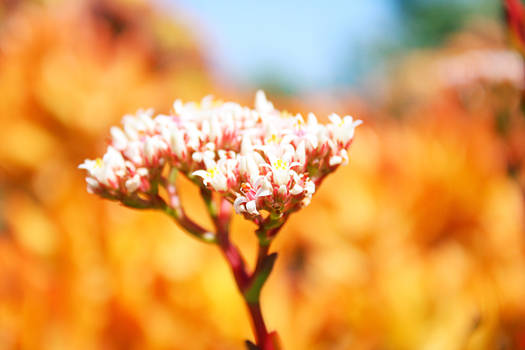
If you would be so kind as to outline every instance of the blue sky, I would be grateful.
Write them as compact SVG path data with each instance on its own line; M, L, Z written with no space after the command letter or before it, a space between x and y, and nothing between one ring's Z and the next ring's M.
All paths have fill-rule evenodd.
M361 50L369 40L382 36L394 35L395 12L389 0L326 0L322 1L310 0L243 0L157 0L166 9L182 9L185 14L189 15L188 23L195 23L196 33L201 37L213 63L222 76L227 76L240 83L248 83L262 74L273 74L293 85L298 85L306 89L330 86L342 79L338 75L344 64L349 65L345 69L350 75L358 70L352 67L352 60L366 61L366 52Z

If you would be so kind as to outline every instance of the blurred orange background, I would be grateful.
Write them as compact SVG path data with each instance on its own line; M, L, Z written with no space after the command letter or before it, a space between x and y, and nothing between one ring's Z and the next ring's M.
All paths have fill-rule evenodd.
M285 349L525 349L525 165L525 119L521 105L524 77L522 58L509 45L504 22L479 19L451 34L445 42L431 48L405 51L400 61L374 79L374 94L365 97L345 90L335 96L320 90L294 94L267 93L278 108L303 113L312 111L324 116L333 111L363 119L350 153L351 163L326 180L309 207L292 217L273 247L281 253L274 272L263 292L263 311L271 328L279 331ZM216 247L203 245L184 233L160 213L134 211L85 193L84 174L76 168L84 159L102 153L110 125L118 124L122 115L146 106L167 113L174 98L199 99L208 94L252 105L253 89L215 78L194 29L150 4L139 1L1 1L0 5L0 349L243 349L242 339L252 338L247 316L227 266ZM254 257L253 227L237 217L233 227L234 237L251 262ZM182 194L193 217L207 222L193 188L182 183Z

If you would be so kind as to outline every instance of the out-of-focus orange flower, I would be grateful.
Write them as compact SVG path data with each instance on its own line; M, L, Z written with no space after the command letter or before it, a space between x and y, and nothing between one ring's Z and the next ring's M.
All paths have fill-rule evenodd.
M144 105L167 111L174 98L197 99L215 90L207 73L203 54L188 29L139 2L93 1L39 3L10 1L0 4L0 163L0 349L242 349L240 340L250 336L242 301L218 252L187 237L159 213L134 212L89 196L77 166L84 157L101 152L103 134L124 115ZM525 258L523 228L525 210L518 183L508 176L509 166L525 150L519 108L521 89L510 81L476 81L452 86L421 78L434 71L436 61L443 62L469 51L490 52L506 50L502 28L493 24L458 33L445 48L413 58L392 79L387 93L372 104L349 96L335 101L319 93L306 100L288 100L289 110L334 110L366 120L355 141L349 167L327 179L310 207L293 217L275 243L282 252L262 296L268 323L279 329L285 349L485 349L522 347L525 331ZM233 222L234 239L254 258L250 224L240 219ZM189 214L204 211L189 186L181 185ZM208 225L207 218L194 217Z

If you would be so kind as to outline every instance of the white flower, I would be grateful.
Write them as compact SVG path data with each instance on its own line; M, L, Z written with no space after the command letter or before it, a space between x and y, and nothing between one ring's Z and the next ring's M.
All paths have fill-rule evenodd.
M106 152L103 157L103 163L108 167L110 167L116 169L125 168L125 161L121 153L111 146L109 146Z
M324 138L324 127L321 125L319 125L316 117L313 113L309 113L305 129L306 129L304 137L307 142L306 147L310 150L316 149L319 144L319 137Z
M153 114L153 109L149 109L147 110L141 110L137 111L136 115L125 115L123 118L123 125L124 131L129 140L137 140L141 135L146 134L153 134L155 131L155 121L151 118Z
M128 143L128 139L125 134L120 128L116 127L111 127L110 131L112 138L112 144L116 149L120 151L125 149Z
M89 175L86 178L88 192L92 193L101 188L101 180L103 177L104 172L102 160L100 157L95 160L86 160L78 166L79 169L83 169L87 170Z
M256 93L255 102L255 107L256 111L262 114L269 113L273 111L274 111L274 107L272 103L268 101L265 94L262 90L258 90Z
M153 132L155 129L155 124L152 118L154 111L153 109L149 109L145 110L139 110L137 113L138 120L141 122L139 130L147 131L148 132Z
M84 169L88 171L89 175L93 178L97 179L102 177L101 175L103 172L103 166L102 159L100 158L95 159L97 160L92 160L88 159L78 166L79 169Z
M259 176L260 175L259 168L254 157L251 155L245 155L243 156L239 156L239 170L240 174L247 177L250 181L255 182L255 181Z
M258 215L259 213L257 210L255 200L249 201L248 201L246 197L240 195L235 199L234 204L234 209L237 214L239 214L243 212L247 212L250 214L254 215Z
M311 181L307 181L305 184L305 190L307 194L311 196L312 195L314 194L316 189L315 187L315 183Z
M306 164L306 155L305 142L303 141L301 141L298 146L295 152L296 158L299 164L300 163L302 165Z
M223 141L222 140L222 129L219 120L218 120L216 115L212 115L212 119L210 123L210 130L209 137L210 141L219 142Z
M101 186L99 184L114 188L118 188L118 179L126 175L126 167L125 162L120 152L118 152L113 146L109 146L107 151L102 158L99 158L95 160L87 160L78 167L87 170L91 179L88 183L93 191ZM98 184L95 184L94 179Z
M295 184L293 188L290 191L291 194L293 195L297 195L303 192L304 190L304 188L298 184Z
M207 170L198 170L193 172L191 176L198 176L202 178L204 186L211 185L216 191L223 192L227 190L227 178L224 173L220 166L214 161L210 159L205 159Z
M100 184L97 180L91 177L87 177L86 179L87 185L87 189L88 193L93 193L98 189L99 189L101 185Z
M241 190L245 196L238 195L234 202L234 208L237 214L238 213L246 212L253 215L258 215L259 213L257 210L257 200L262 197L272 196L272 186L268 179L263 176L259 176L255 182L255 187L253 187L248 183L244 183Z
M180 99L176 99L173 104L173 109L176 115L181 115L184 109L184 107L183 103Z
M142 177L147 177L149 173L148 169L146 168L138 168L137 170L137 174Z
M126 148L123 152L124 156L131 160L134 164L141 165L144 163L143 150L144 146L142 142L140 141L132 141L130 142L129 142Z
M129 193L133 193L134 192L138 189L141 183L140 175L136 174L133 177L127 180L126 179L125 186L126 188Z
M338 165L342 163L343 160L341 156L335 155L336 156L332 156L329 160L329 165L332 166Z
M287 144L291 148L282 148L280 153L282 153L282 157L277 157L273 154L271 152L267 152L267 155L270 161L270 164L265 164L271 171L273 175L273 178L277 186L286 185L289 181L291 176L296 173L291 168L302 164L297 162L292 162L292 158L294 154L293 148L291 145Z
M159 134L154 136L146 138L144 144L144 156L147 161L151 164L158 164L163 155L163 152L167 150L167 145L164 140Z
M198 150L202 140L200 130L198 129L196 124L192 122L188 122L186 125L186 134L188 137L187 146L192 149L194 150Z
M193 153L192 155L192 159L197 162L203 162L207 159L210 160L214 160L216 155L215 154L215 144L210 142L206 144L205 144L202 150L203 151L198 151ZM223 153L224 151L219 149L219 153Z
M178 129L173 126L169 131L167 139L171 148L171 150L176 156L180 158L184 158L188 152L187 147L184 141L184 131Z
M241 151L240 153L244 155L249 154L251 154L253 150L253 146L250 135L244 135L242 139L241 146Z
M285 160L278 158L271 160L271 169L276 184L280 186L281 185L287 184L290 179L291 174L290 173L290 167L289 163Z
M332 133L335 140L343 143L344 144L351 140L353 137L355 128L361 124L363 124L361 120L354 121L351 116L345 116L343 119L338 115L334 113L329 116L329 120L333 123L328 126Z

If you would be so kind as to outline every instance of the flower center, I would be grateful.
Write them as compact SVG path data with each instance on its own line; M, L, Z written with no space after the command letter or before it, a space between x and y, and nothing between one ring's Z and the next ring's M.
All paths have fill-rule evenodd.
M301 118L295 118L294 125L294 127L298 129L304 125L305 123L303 119Z
M288 163L285 161L281 159L278 159L274 162L273 167L277 170L284 170L288 169Z
M208 175L210 178L214 178L219 172L220 171L216 168L218 167L214 167L207 170Z
M247 194L251 192L253 192L253 188L252 188L251 184L245 182L241 184L241 189L242 193L246 195Z
M292 117L292 113L291 115L288 111L284 110L282 111L281 112L281 117L284 118L288 118Z
M273 143L277 144L280 143L281 139L280 137L275 134L272 134L266 139L267 143Z

